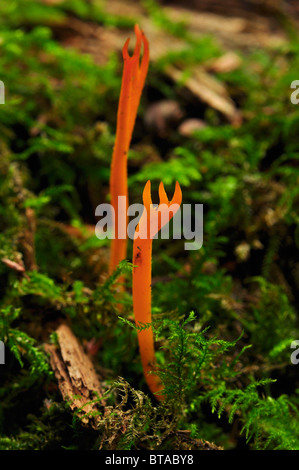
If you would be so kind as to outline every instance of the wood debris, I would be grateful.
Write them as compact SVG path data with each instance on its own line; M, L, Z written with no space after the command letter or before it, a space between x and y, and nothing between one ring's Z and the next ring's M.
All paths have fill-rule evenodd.
M100 418L99 413L106 403L101 399L103 392L100 380L90 359L77 339L67 324L61 324L56 331L57 337L57 345L47 344L44 349L50 354L50 363L58 382L58 386L64 400L68 402L71 410L76 411L77 415L85 425L89 425L97 430L97 423Z
M241 114L231 99L226 92L224 88L221 89L221 94L218 86L212 77L208 78L207 74L198 71L198 73L194 76L188 77L184 82L184 86L190 90L198 99L225 115L228 120L234 125L239 126L242 122L242 118ZM183 72L174 66L170 66L166 68L168 75L176 82L181 82L183 78Z

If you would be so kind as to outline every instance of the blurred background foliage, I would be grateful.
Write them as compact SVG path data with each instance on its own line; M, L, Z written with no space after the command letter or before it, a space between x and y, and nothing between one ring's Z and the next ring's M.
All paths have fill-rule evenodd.
M168 9L154 1L131 2L142 9L129 14L102 1L69 0L65 1L14 0L0 4L0 78L5 84L5 105L0 106L0 205L1 297L0 337L7 344L6 365L1 367L0 388L0 449L110 448L196 448L199 440L210 441L226 449L299 449L298 392L297 366L290 362L292 340L298 339L298 295L299 277L298 240L299 150L299 107L290 102L291 82L299 78L299 42L291 20L283 22L284 41L274 41L271 47L235 47L232 64L220 39L209 34L194 34L188 27L188 19L174 20ZM128 286L118 307L113 280L106 277L110 240L100 241L94 235L96 205L109 201L109 176L122 67L121 46L123 37L132 36L135 21L143 26L144 18L151 34L165 33L159 57L152 60L137 120L128 162L130 202L140 202L144 183L150 178L155 192L161 179L171 195L176 179L181 183L184 204L204 203L204 241L200 251L184 251L183 240L155 240L153 250L153 322L156 328L157 356L167 395L166 403L158 406L153 398L145 397L141 409L136 403L136 389L147 393L139 360L135 330L130 325L132 306L129 263L123 267ZM124 378L117 385L129 398L120 402L113 386L109 401L119 410L119 416L102 422L98 431L83 428L60 397L43 346L61 321L67 321L85 346L93 339L100 340L100 348L93 358L109 393L118 376ZM194 67L205 73L227 94L226 105L234 107L234 120L192 92L191 79L197 80ZM100 31L94 42L95 55L81 51L86 35L84 28L93 26ZM120 421L129 408L132 418L125 434L121 430ZM171 48L176 39L184 41L182 48ZM108 47L105 41L112 37L121 39ZM105 60L97 60L97 53L107 50ZM181 72L178 80L173 79L173 68ZM227 66L214 66L225 56ZM187 445L181 435L189 436ZM132 248L129 244L128 263Z

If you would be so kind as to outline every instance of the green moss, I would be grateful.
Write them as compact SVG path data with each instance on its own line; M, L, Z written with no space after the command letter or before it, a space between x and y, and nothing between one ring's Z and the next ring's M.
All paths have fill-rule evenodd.
M0 339L6 343L6 363L0 378L0 449L179 449L188 446L200 449L200 439L213 441L226 449L298 449L298 381L295 365L290 364L291 342L298 337L298 167L298 128L299 108L290 103L290 82L298 77L298 39L292 36L284 47L247 53L237 51L243 61L235 71L216 75L243 114L243 124L238 127L231 125L218 112L191 102L181 94L183 84L172 86L162 73L167 64L177 64L189 75L197 62L202 64L222 54L221 46L209 37L196 39L187 31L187 23L173 23L155 1L143 2L151 21L171 34L186 40L186 48L176 53L170 53L151 66L129 161L130 194L133 202L140 202L145 180L152 179L154 191L162 177L170 192L177 178L181 183L184 203L204 203L204 243L198 252L183 251L182 240L168 241L156 239L153 248L152 310L159 372L165 387L165 401L159 404L148 392L140 364L136 331L132 319L130 241L128 258L111 277L107 276L108 242L99 241L93 233L95 205L108 200L109 175L122 68L115 52L104 66L97 66L90 56L62 47L55 35L55 25L62 25L69 15L107 27L131 28L135 19L108 14L99 2L67 1L51 6L36 1L24 2L16 0L0 6L0 79L6 83L6 105L1 105L0 144ZM61 321L68 321L83 344L91 340L100 346L92 359L102 376L108 413L104 416L99 412L97 431L84 427L79 417L63 402L43 347L45 342L56 342L55 328ZM153 96L178 100L185 113L205 120L205 127L186 138L173 128L166 143L148 133L143 118ZM115 281L120 273L124 273L127 290L120 296ZM30 248L35 256L36 270L30 266ZM30 228L30 213L35 226Z

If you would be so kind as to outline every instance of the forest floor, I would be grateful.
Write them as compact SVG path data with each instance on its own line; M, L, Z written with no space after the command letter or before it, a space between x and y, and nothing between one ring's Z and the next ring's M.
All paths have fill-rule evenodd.
M299 343L298 301L299 297L298 162L299 101L292 83L299 79L298 2L227 1L191 1L51 0L16 0L0 7L0 80L5 84L5 104L0 105L0 187L1 207L0 230L0 337L5 347L5 363L0 365L0 449L218 450L299 449L299 388L296 349ZM164 400L159 401L148 390L141 367L132 304L132 244L129 240L127 260L109 277L108 268L111 242L95 237L96 206L109 200L109 179L123 64L121 50L128 36L133 49L135 24L139 24L150 44L150 64L135 126L128 161L129 196L132 202L140 203L145 182L151 179L153 196L161 180L171 195L176 181L180 182L184 204L204 204L203 244L199 250L184 250L184 240L154 240L152 263L152 314L158 372L164 388ZM119 290L117 280L120 273L125 278L124 290Z

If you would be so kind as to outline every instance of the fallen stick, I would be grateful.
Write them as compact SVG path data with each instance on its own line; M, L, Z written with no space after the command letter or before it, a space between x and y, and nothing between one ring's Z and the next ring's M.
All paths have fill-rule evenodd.
M61 324L56 331L57 337L57 344L47 344L44 349L50 354L50 363L58 383L58 386L64 400L68 402L71 409L77 413L83 424L91 426L96 429L97 423L101 418L102 413L98 413L104 409L105 403L103 399L101 400L103 393L100 381L94 368L92 362L71 330L66 324Z

